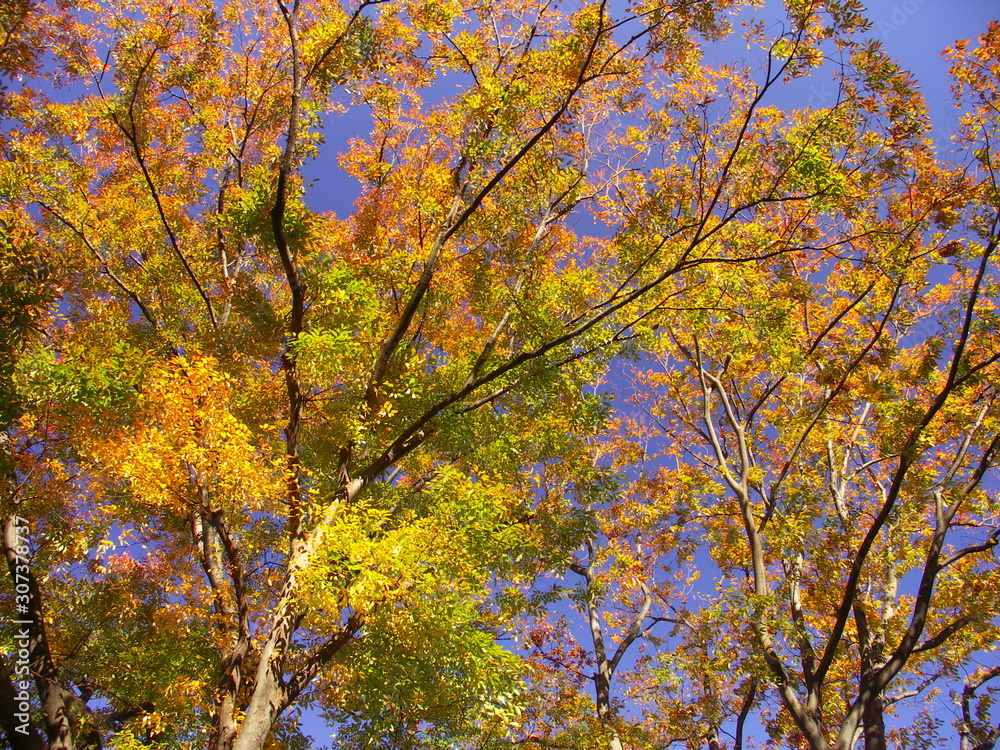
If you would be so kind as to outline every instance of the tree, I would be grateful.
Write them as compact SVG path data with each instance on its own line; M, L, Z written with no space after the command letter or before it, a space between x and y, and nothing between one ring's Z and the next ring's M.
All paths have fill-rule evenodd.
M911 151L920 156L921 119L902 78L876 49L850 41L863 21L852 4L789 3L786 31L771 39L754 26L748 40L767 52L764 72L705 67L699 42L726 36L730 3L643 3L621 11L599 2L564 11L548 3L497 3L469 10L451 2L275 3L137 0L111 7L23 2L4 12L3 73L24 78L4 96L2 200L12 261L27 268L15 292L32 298L29 317L12 327L11 406L5 416L4 541L12 582L5 601L12 612L18 590L18 518L31 520L28 604L31 672L38 698L25 746L58 748L161 745L248 749L303 744L295 711L312 706L328 714L350 746L446 746L506 735L525 700L519 677L527 668L495 639L525 604L519 592L544 570L591 565L569 556L595 534L591 503L609 484L587 448L608 418L602 399L584 393L613 357L636 348L666 312L697 309L724 278L762 278L758 271L874 235L880 197L906 181ZM350 105L369 108L372 133L351 141L339 164L363 188L348 219L311 210L301 165L322 151L324 118ZM787 115L765 103L771 89L816 67L830 45L844 52L846 102L828 113ZM589 235L572 223L589 206L603 227ZM599 732L613 734L613 713L599 693ZM863 249L881 261L893 241L881 238ZM0 699L15 688L7 662Z
M620 720L638 747L684 741L718 747L724 722L742 748L747 718L756 705L772 738L811 749L835 748L939 747L943 741L927 698L967 673L956 726L962 747L992 747L997 737L985 699L973 718L977 691L997 674L988 667L997 642L997 496L986 477L997 465L996 246L1000 213L995 176L997 27L994 23L973 53L963 44L950 51L957 92L966 105L960 140L973 159L964 168L938 166L926 141L892 157L894 179L864 199L865 172L851 165L851 150L825 133L825 178L845 177L827 200L843 212L832 237L816 228L812 247L753 266L712 268L678 308L657 319L642 362L633 368L633 414L598 449L622 476L623 488L604 508L603 546L569 568L586 578L580 602L591 627L598 716L609 712L608 684L623 656L635 665L623 684L633 721ZM918 696L926 713L908 727L887 729L885 713ZM848 94L834 110L809 113L812 122L828 120L854 99ZM817 221L815 205L798 218L791 210L780 217L787 223ZM713 574L715 586L692 587L700 571ZM845 133L847 144L860 145L864 139Z

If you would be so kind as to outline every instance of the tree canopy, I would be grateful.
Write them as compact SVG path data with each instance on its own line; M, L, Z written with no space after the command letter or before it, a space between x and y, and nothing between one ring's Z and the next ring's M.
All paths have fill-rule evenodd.
M990 712L998 639L1000 506L995 473L1000 446L998 277L1000 24L947 51L962 116L954 159L936 153L916 84L867 36L864 9L854 0L787 0L781 8L722 0L458 3L451 0L170 0L13 0L0 7L0 499L8 573L0 597L9 624L0 640L0 730L14 750L157 747L250 750L309 747L302 716L322 716L343 748L810 748L994 748L1000 727ZM341 215L314 208L326 184L357 186L357 200ZM817 107L796 102L797 82L827 80L837 93ZM336 133L349 109L369 117L358 132ZM302 173L318 166L340 177L313 185Z

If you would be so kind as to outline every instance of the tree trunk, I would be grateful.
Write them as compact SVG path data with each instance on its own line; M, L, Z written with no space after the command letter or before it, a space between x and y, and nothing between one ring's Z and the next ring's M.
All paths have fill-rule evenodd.
M884 702L881 692L873 692L872 684L878 672L886 664L883 628L871 629L863 605L856 603L854 607L854 615L858 631L860 655L860 688L859 695L869 697L863 702L861 719L864 750L887 750L886 735L884 720Z
M611 675L606 659L599 667L598 673L594 676L596 705L599 721L612 732L609 741L609 750L622 750L623 746L615 730L608 725L611 717L610 706L610 693Z
M233 750L261 750L265 745L274 724L283 709L283 689L281 679L282 654L285 644L276 644L276 634L272 634L261 655L261 660L257 670L253 693L246 711L246 715L233 745Z
M883 709L884 710L882 695L876 695L865 705L862 715L864 746L865 750L887 750Z
M3 529L4 550L11 579L18 594L19 617L23 622L19 627L23 632L26 649L45 718L49 750L74 750L72 731L73 717L70 695L60 684L58 672L51 658L45 630L40 591L30 567L30 552L21 530L26 528L26 521L12 513L5 518Z
M13 750L45 750L45 743L35 727L30 721L21 721L17 716L20 712L18 705L23 701L19 695L21 691L13 679L11 669L4 663L0 669L0 725L8 742L8 746Z

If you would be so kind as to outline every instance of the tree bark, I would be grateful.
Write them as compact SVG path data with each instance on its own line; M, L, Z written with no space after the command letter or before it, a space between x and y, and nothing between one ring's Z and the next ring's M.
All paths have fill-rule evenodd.
M73 730L78 721L77 716L88 711L85 703L71 690L66 687L52 658L47 638L40 590L29 564L30 555L26 550L27 542L19 532L23 519L13 513L5 517L3 528L3 545L9 571L16 590L19 584L27 593L27 612L22 614L24 625L20 626L25 634L29 661L45 719L48 750L75 750ZM84 746L94 746L94 738L90 737Z
M884 707L881 695L877 695L865 705L862 715L864 746L865 750L887 750L886 740L884 718Z
M859 638L861 669L861 695L871 694L864 703L862 709L862 733L865 750L883 750L887 749L884 719L884 703L881 692L873 692L871 685L877 673L885 664L885 641L881 631L874 631L869 627L868 618L861 603L855 603L854 612Z
M12 672L7 664L1 664L0 669L0 726L11 750L45 750L46 744L30 719L26 722L20 722L14 716L20 712L18 708L20 701L18 695L20 691L12 678Z

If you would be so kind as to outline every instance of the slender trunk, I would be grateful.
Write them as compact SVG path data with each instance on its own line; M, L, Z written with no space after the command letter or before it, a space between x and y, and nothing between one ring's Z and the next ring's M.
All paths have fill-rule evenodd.
M611 718L610 690L612 675L608 667L608 663L605 659L599 666L599 670L594 678L595 686L595 700L598 717L602 724L609 728L611 735L609 741L609 750L622 750L622 745L620 739L614 729L610 728L608 723Z
M246 717L233 744L234 750L263 750L274 724L280 715L282 709L281 702L281 688L276 678L272 678L269 670L269 675L263 684L258 684L247 712Z
M276 721L285 707L285 691L282 677L285 655L291 636L299 623L289 610L295 605L290 593L294 590L295 578L290 576L282 600L284 605L280 608L270 637L262 649L253 684L253 692L246 710L246 716L232 745L233 750L262 750Z
M886 664L884 632L881 627L871 628L862 603L855 603L854 614L858 633L860 652L860 695L868 698L863 702L861 715L862 733L865 750L887 750L886 736L884 720L884 701L881 691L875 691L872 684L878 672Z
M743 702L736 724L736 728L734 742L734 750L743 750L743 743L745 724L753 705L757 692L757 680L755 678L751 680L747 694Z
M8 665L4 664L0 667L0 726L11 750L45 750L46 744L30 720L29 716L21 717L20 705L24 700L24 696L27 692L22 686L30 683L26 680L14 680L14 676Z
M593 589L595 585L594 558L593 550L588 542L587 546L589 559L586 567L578 564L571 565L571 570L584 577L587 587L587 613L597 665L597 672L593 677L595 688L595 705L599 721L610 733L609 750L622 750L623 746L617 732L611 724L613 718L611 710L611 683L618 663L624 650L636 638L638 625L633 626L633 630L619 646L614 656L609 660L606 647L598 604L594 598ZM646 591L646 600L637 623L641 624L648 610L650 599Z
M51 657L45 629L40 590L30 565L30 551L25 536L26 520L12 514L5 517L3 528L3 544L9 572L16 591L19 617L17 642L27 651L36 688L42 705L49 750L74 750L73 727L76 722L76 714L87 711L85 705L76 694L64 687L58 671Z
M865 750L887 750L886 737L883 710L883 698L879 695L872 698L865 706L862 715L864 746Z

